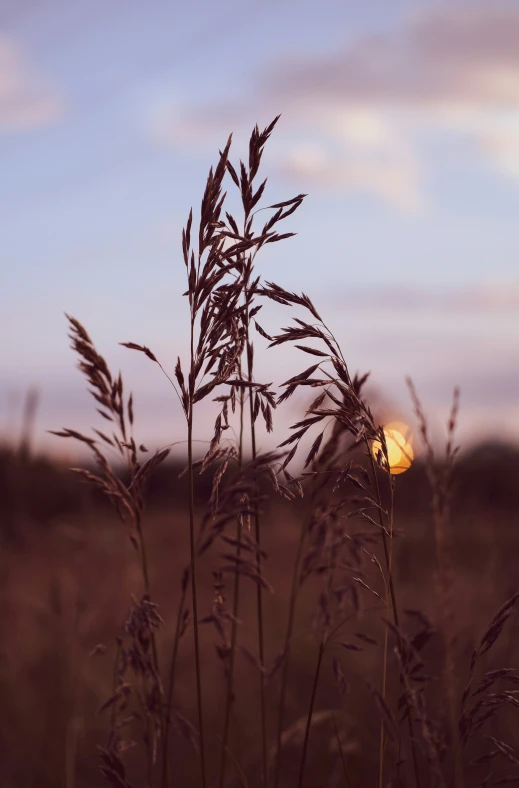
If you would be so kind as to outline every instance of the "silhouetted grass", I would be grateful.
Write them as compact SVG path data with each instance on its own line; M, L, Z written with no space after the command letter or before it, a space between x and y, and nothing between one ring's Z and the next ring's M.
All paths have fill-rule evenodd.
M74 470L109 500L121 523L95 498L46 512L53 526L44 531L25 526L25 552L2 556L5 643L1 696L5 703L0 740L11 743L4 753L5 785L96 786L101 778L93 767L98 743L102 778L118 788L198 785L301 786L491 786L519 781L516 713L519 700L512 616L517 602L513 528L504 535L509 510L517 521L512 454L499 472L476 451L456 466L455 431L457 396L447 428L445 453L435 453L416 391L412 392L425 454L402 478L392 475L383 427L363 391L367 375L353 374L334 335L309 297L260 279L256 257L263 246L292 236L277 231L277 224L294 213L306 195L268 205L270 215L258 232L255 223L267 181L255 186L264 147L278 118L261 133L256 126L250 138L248 163L230 164L230 137L206 183L196 234L191 211L181 241L186 270L190 355L169 371L150 349L133 341L123 343L158 365L176 391L186 419L187 465L183 472L166 462L168 448L150 455L135 436L132 395L125 391L121 374L112 373L82 324L69 316L70 340L103 421L89 436L65 427L56 434L81 441L92 454L92 467ZM258 452L257 432L275 430L275 410L303 388L315 389L313 401L273 452ZM258 381L253 370L257 344L271 355L283 343L303 360L303 370L285 382ZM199 404L207 398L218 404L215 425L205 457L195 460L192 436ZM275 330L258 322L265 298L288 307L293 321ZM30 485L35 463L10 457L6 473ZM226 209L225 176L239 191L244 215L238 222ZM18 489L7 537L32 518ZM53 472L57 498L63 495L63 473ZM51 485L48 467L41 463L37 473ZM250 458L243 452L247 430L252 449ZM27 716L28 735L16 735ZM507 498L512 509L499 511Z

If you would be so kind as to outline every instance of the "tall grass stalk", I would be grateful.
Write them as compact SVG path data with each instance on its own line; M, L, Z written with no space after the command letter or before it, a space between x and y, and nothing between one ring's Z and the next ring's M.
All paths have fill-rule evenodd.
M378 504L378 514L381 531L386 571L386 610L391 609L395 626L399 629L400 623L393 574L394 502L394 479L389 472L389 459L387 446L383 430L381 428L380 435L383 457L388 472L390 495L390 503L388 515L389 533L389 546L382 511L382 501L375 462L367 439L365 442L366 452L370 460L373 484ZM412 719L409 714L407 717L416 788L421 788L421 784L418 763ZM386 702L387 688L387 677L388 643L389 634L387 626L385 626L382 665L382 699ZM378 784L379 788L383 787L385 745L386 739L383 721L381 720L379 743L379 767Z
M265 224L260 235L255 237L253 230L254 209L265 190L266 180L254 191L254 182L259 170L264 147L279 119L279 114L261 133L257 125L250 136L248 166L240 161L240 177L228 161L228 170L235 184L240 191L243 209L243 229L241 238L255 240L255 249L250 253L243 252L239 286L243 294L243 319L244 345L246 356L246 373L244 379L248 385L249 397L249 430L251 445L251 460L254 466L258 458L256 427L256 420L260 405L259 392L253 395L256 384L254 378L254 350L250 332L252 317L261 307L253 307L260 277L253 280L255 256L263 244L291 237L293 233L279 235L272 230L278 222L290 215L299 207L305 195L299 195L295 198L269 207L277 210ZM262 777L263 785L268 785L268 751L265 670L265 626L263 606L263 581L261 522L257 499L252 502L252 516L256 546L256 570L258 581L256 585L256 609L258 640L258 656L260 667L259 681ZM276 405L272 400L265 406L261 406L267 430L272 431L270 404ZM243 400L241 400L240 417L240 463L243 450ZM231 646L231 663L234 668L234 653L236 649L236 630L233 624L233 640ZM236 221L227 213L230 228L236 238L238 231ZM226 705L228 710L232 689L232 670L230 672ZM226 753L228 722L224 731L224 743L223 760ZM235 601L239 588L237 578L235 584ZM257 331L267 337L264 331L255 323ZM224 765L222 765L220 786L222 786Z
M261 733L263 785L267 786L268 773L266 710L265 683L265 658L263 604L263 587L257 582L256 588L257 623L258 629L258 653L261 669L260 676ZM256 559L258 578L262 578L261 545L261 538L260 517L257 502L254 502L254 511L253 515L255 538L258 549ZM249 396L249 410L251 430L251 449L253 463L257 458L256 435L253 412L252 396ZM252 355L249 351L247 355L248 369L248 381L252 382L253 378L252 363Z
M168 686L165 705L165 733L163 741L163 745L162 784L162 788L169 788L170 783L169 776L169 742L171 722L171 711L172 707L179 647L184 620L184 613L186 605L187 593L189 582L188 572L186 570L181 586L181 595L178 607L172 651L168 674Z
M303 788L304 769L305 769L309 738L317 690L325 645L325 639L323 634L319 647L311 694L310 703L305 730L302 753L299 770L298 781L298 788Z
M418 423L425 455L426 469L432 494L433 522L434 528L437 566L435 577L437 615L440 627L444 650L443 666L444 678L444 695L450 740L456 751L454 762L454 775L458 786L462 788L465 784L461 761L457 758L459 750L459 735L457 723L457 705L455 672L453 619L454 601L453 578L451 555L451 542L448 530L450 512L452 473L454 463L458 450L454 443L454 436L458 414L460 393L458 388L454 389L453 402L447 425L447 439L443 461L439 462L430 438L426 416L414 385L411 378L406 378Z
M231 638L226 691L222 741L222 750L219 783L220 788L224 786L227 758L229 751L228 742L232 707L234 700L234 674L238 635L238 623L240 596L240 573L236 572L234 578ZM239 415L240 422L238 451L238 466L242 468L243 460L244 418L245 403L244 398L244 390L243 386L240 390ZM243 525L242 515L238 515L236 522L236 556L239 561L241 555L241 541ZM240 378L241 376L241 362L240 364Z
M200 763L203 788L207 787L205 752L204 727L201 672L198 614L196 552L194 486L193 450L193 429L195 392L194 385L196 373L195 369L194 346L194 314L191 319L190 340L190 359L189 392L188 423L188 457L189 479L189 531L190 553L190 573L192 597L195 660L198 718L200 742Z
M391 500L389 514L389 529L390 543L388 544L382 511L382 506L379 483L376 468L371 449L367 440L365 442L366 453L370 460L373 486L377 496L379 522L381 530L383 547L387 574L385 584L385 602L387 612L391 606L395 626L399 627L399 619L393 580L392 566L393 546L393 480L390 476ZM383 701L386 701L387 687L387 674L388 640L389 635L387 626L385 626L382 662L382 672L381 693ZM383 788L384 764L385 746L386 742L384 722L381 718L379 741L379 764L378 787ZM381 445L385 463L389 473L389 461L386 441L382 429L381 434Z
M276 744L274 770L274 788L278 787L280 775L282 740L285 721L286 705L286 699L290 666L291 648L293 635L300 582L301 563L304 555L305 540L310 530L315 502L316 488L314 484L312 492L312 502L310 506L310 512L306 518L300 532L293 567L287 621L282 651L283 660L278 707ZM327 451L326 447L321 453L320 460L333 456L333 448L336 438L336 433L330 438Z
M291 641L292 641L299 582L299 577L300 567L307 527L301 529L298 542L297 551L294 563L292 579L289 602L289 609L283 649L284 658L283 662L278 709L277 728L277 734L275 755L274 776L274 788L278 788L280 769L282 739L285 717L286 698L290 661Z
M183 255L187 274L190 317L189 370L187 388L179 359L175 371L181 402L187 422L189 513L190 574L193 626L202 787L206 788L207 783L198 610L197 563L197 543L195 524L193 435L195 404L211 394L217 386L226 381L235 368L237 349L226 340L232 332L235 316L236 293L228 289L224 277L232 265L232 254L223 252L223 237L220 233L220 214L225 197L221 192L222 183L226 170L228 154L232 138L231 134L214 173L211 167L202 201L198 241L197 264L191 246L192 210L182 234ZM173 685L182 621L182 612L185 588L179 609L170 670L170 681L166 713L169 718L172 712ZM205 375L217 364L210 383L203 383ZM167 752L163 764L163 782L167 782ZM219 431L211 444L210 453L219 439ZM198 334L195 348L195 333L198 328ZM227 343L226 352L220 349ZM207 249L207 257L201 261Z

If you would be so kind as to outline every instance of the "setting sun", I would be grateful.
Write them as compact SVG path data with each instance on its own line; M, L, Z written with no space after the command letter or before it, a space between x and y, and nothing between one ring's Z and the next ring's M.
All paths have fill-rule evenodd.
M411 443L410 429L407 425L401 422L392 422L384 427L384 433L386 441L388 456L389 468L391 475L396 475L405 472L410 466L414 458L414 453ZM377 459L382 449L382 445L380 441L373 441L371 450L374 458Z

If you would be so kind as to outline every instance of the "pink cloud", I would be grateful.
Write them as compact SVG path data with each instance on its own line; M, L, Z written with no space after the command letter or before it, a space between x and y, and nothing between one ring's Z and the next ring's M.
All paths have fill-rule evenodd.
M457 135L473 142L473 150L502 173L519 178L519 3L505 0L468 0L463 3L447 3L415 13L390 30L360 37L331 52L317 55L287 54L266 66L252 80L247 94L229 102L164 111L159 124L161 137L183 144L239 129L261 118L267 122L276 112L283 111L282 133L287 134L277 165L285 174L298 180L304 175L306 183L374 194L403 211L414 211L425 202L424 176L428 163L420 157L420 136L431 131ZM307 141L289 144L295 133Z
M18 131L36 128L47 125L59 117L63 109L61 99L39 78L31 71L21 50L10 40L4 37L0 37L0 131Z
M396 30L363 37L330 54L313 57L288 56L268 69L259 80L266 93L284 98L303 94L306 100L329 98L352 105L420 108L450 104L473 104L490 106L519 101L519 85L513 77L519 71L519 6L514 2L479 2L473 0L458 5L448 4L414 14Z
M333 296L333 303L339 302L350 310L386 310L401 314L426 309L434 312L491 313L495 312L516 314L519 310L519 281L502 282L490 282L471 286L435 289L409 286L381 287L372 287L364 289L351 289L339 295L335 292Z

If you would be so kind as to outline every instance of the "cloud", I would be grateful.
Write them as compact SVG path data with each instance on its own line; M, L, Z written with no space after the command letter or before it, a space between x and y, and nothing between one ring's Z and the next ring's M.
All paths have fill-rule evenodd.
M473 151L497 170L519 179L519 4L514 0L467 0L461 4L447 3L415 13L390 30L359 37L330 52L313 56L288 54L267 66L253 77L246 94L226 103L179 108L162 116L161 135L177 141L198 140L255 122L258 116L268 120L282 108L283 128L293 141L278 159L278 167L291 177L328 187L373 193L403 211L416 210L424 201L424 181L428 163L422 149L431 132L457 136L470 143Z
M7 132L19 131L41 127L53 122L61 113L62 105L58 96L31 72L21 51L13 42L4 37L0 37L0 131Z
M374 142L376 147L394 151L399 144L417 152L419 135L430 129L460 134L472 139L481 153L504 172L519 177L519 5L515 2L474 2L459 5L449 4L416 14L395 31L365 37L331 54L313 58L286 58L260 77L261 89L280 104L299 104L303 98L320 118L320 124L332 135L364 147ZM358 125L356 118L366 118L367 123ZM356 128L365 129L365 134L355 135Z
M314 144L303 144L292 148L284 161L278 164L279 171L292 178L300 181L302 186L310 180L314 184L327 189L344 190L352 190L378 196L405 212L412 212L422 207L424 201L419 186L419 165L413 157L402 152L385 150L382 155L360 153L355 157L339 157L331 155L325 149Z
M277 113L277 106L285 108L283 121L276 136L279 144L274 156L274 169L292 180L319 188L375 195L404 212L414 212L424 206L425 200L421 187L422 169L418 158L397 125L372 109L326 106L316 107L289 97L280 102L265 95L260 94L254 106L248 105L246 101L221 103L217 105L161 107L153 112L152 135L161 145L213 150L215 137L225 140L231 128L235 135L248 135L259 115L268 123ZM290 140L298 136L304 140L295 144Z
M406 286L382 287L373 287L362 289L351 289L339 295L334 291L332 303L339 303L350 310L381 310L403 314L427 310L432 312L473 314L478 315L482 313L489 314L516 315L519 310L519 280L507 282L491 281L471 286L435 289Z
M262 88L279 97L304 95L305 99L343 101L350 105L364 107L443 108L451 104L458 106L496 106L502 102L519 101L519 85L516 78L519 67L519 8L515 2L480 2L471 0L462 4L447 4L416 13L395 30L363 37L332 53L311 58L287 56L283 61L272 66L261 78Z
M487 132L481 133L477 136L479 146L483 153L490 158L497 167L503 172L515 178L519 178L519 112L517 119L514 119L500 128L489 129Z

